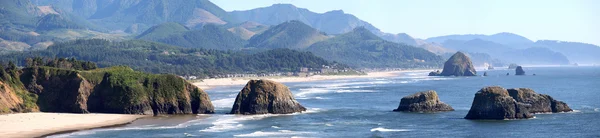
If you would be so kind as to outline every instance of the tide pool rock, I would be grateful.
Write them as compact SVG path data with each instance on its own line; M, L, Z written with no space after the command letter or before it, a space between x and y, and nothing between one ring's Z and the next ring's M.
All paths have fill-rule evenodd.
M527 88L516 88L512 89L507 90L510 96L514 98L517 102L519 102L531 105L528 110L532 113L546 113L553 112L551 113L564 112L569 112L573 111L567 104L561 101L556 100L552 97L548 95L536 93L534 90Z
M476 76L476 71L474 67L470 58L463 53L461 52L457 52L450 58L445 62L443 70L441 74L437 75L438 76Z
M523 70L522 66L517 66L516 69L516 74L514 75L525 75L525 71Z
M451 106L440 101L438 96L436 92L432 90L428 90L430 91L419 92L402 98L400 104L397 109L393 110L395 111L416 112L431 112L450 111L454 111L454 110Z
M507 90L501 87L495 86L483 88L476 93L472 104L471 108L465 118L466 119L493 119L497 120L510 119L520 119L531 118L534 116L528 110L530 105L518 102L510 96Z
M306 111L306 108L301 105L296 101L288 87L280 83L268 80L250 80L244 88L240 92L237 97L230 113L233 114L265 114L269 113L274 114L286 114L299 112Z

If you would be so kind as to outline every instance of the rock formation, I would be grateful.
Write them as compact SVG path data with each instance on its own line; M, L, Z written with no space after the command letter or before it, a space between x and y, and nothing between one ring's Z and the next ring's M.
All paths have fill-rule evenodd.
M441 72L438 70L436 71L430 72L428 76L440 76Z
M269 113L274 114L286 114L298 112L306 111L306 108L301 105L294 98L291 92L288 87L280 83L268 80L250 80L244 88L240 92L237 97L230 113L233 114L265 114Z
M554 99L550 96L542 94L538 94L533 90L526 88L505 89L497 86L487 87L482 89L476 93L471 109L465 118L468 119L520 119L533 117L533 113L562 112L568 112L572 111L566 103Z
M529 104L532 106L528 108L529 112L534 113L546 113L551 112L555 113L560 112L568 112L573 111L567 104L561 101L558 101L551 97L551 96L543 94L537 94L534 90L527 88L516 88L512 89L507 90L510 96L512 97L518 102Z
M465 54L461 52L457 52L450 58L445 62L444 67L442 73L438 75L441 76L476 76L476 71L469 57L465 55ZM432 75L431 72L430 75Z
M134 71L130 68L126 67L115 67L89 71L79 71L75 70L46 67L29 67L21 70L19 75L20 83L15 83L24 94L19 99L27 99L22 102L26 110L14 109L10 109L14 112L40 111L47 112L88 113L110 113L133 114L151 114L155 115L164 114L183 114L214 113L214 108L207 94L202 90L182 79L174 75L158 75L150 74ZM3 95L0 99L5 99Z
M412 95L408 96L402 98L400 104L397 109L393 110L396 111L417 112L431 112L450 111L454 111L454 109L450 106L440 101L438 96L436 92L432 90L429 91L421 92L416 93Z
M483 76L488 76L488 73L486 72L484 72Z
M514 75L525 75L525 71L523 70L522 66L517 66L516 69L516 74Z
M471 108L465 118L466 119L496 119L500 120L505 119L517 119L532 118L534 114L532 114L527 110L529 105L518 102L510 96L507 90L501 87L496 86L492 87L486 87L478 91L475 95Z

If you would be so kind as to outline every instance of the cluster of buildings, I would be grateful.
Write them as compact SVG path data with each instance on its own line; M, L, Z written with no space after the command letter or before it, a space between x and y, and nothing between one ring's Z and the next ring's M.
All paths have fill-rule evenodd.
M351 69L347 68L343 69L339 69L328 66L321 66L323 67L317 69L313 68L302 67L297 70L299 71L293 72L285 72L263 73L244 73L228 74L224 74L216 75L208 77L188 76L179 76L181 77L188 80L204 79L215 78L239 78L260 77L270 77L283 76L287 77L291 76L302 77L309 77L315 75L334 75L343 72L354 71Z

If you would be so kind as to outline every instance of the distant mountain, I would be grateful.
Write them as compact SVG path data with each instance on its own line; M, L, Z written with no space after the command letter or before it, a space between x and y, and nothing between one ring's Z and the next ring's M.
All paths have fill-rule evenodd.
M304 49L317 42L325 40L329 38L329 37L315 29L299 21L293 20L294 21L289 21L270 28L262 33L263 34L256 35L249 39L247 47L259 48L268 49L283 48L296 49Z
M249 21L245 21L247 22L240 23L228 29L229 31L245 40L247 40L251 38L253 36L257 34L260 34L269 29L269 26L254 22Z
M414 39L416 43L414 46L422 48L431 52L439 55L450 54L448 57L443 59L448 59L453 54L457 52L456 50L451 49L443 47L441 44L437 43L426 42L425 40L419 39Z
M358 27L352 31L312 45L307 50L326 59L336 61L355 67L364 67L368 68L377 67L405 67L409 68L422 67L439 67L443 61L441 57L421 48L390 42L382 39L372 33L367 29L363 27Z
M74 13L91 21L97 24L108 28L111 30L125 30L136 23L138 27L148 27L167 22L174 22L181 23L188 27L193 28L207 23L216 24L225 24L233 21L225 11L208 0L125 0L34 0L34 3L41 5L53 5Z
M435 37L429 38L425 41L439 43L444 43L445 41L452 40L468 41L472 40L477 39L488 41L504 45L515 48L517 48L513 46L517 46L523 44L527 44L532 43L534 42L522 36L516 34L508 33L497 33L499 34L489 35L474 34L462 35L451 35Z
M540 40L536 42L531 46L538 47L542 47L551 49L551 50L560 52L567 56L572 63L585 64L600 64L600 47L596 45L589 44L576 42L569 42L550 40Z
M246 43L244 40L228 31L228 30L219 26L211 24L204 25L200 30L190 30L184 26L178 23L166 23L152 27L140 35L135 38L158 42L179 46L183 47L196 48L214 49L223 50L238 50L242 48Z
M463 51L471 53L483 53L488 54L492 57L500 60L505 62L512 63L532 65L546 65L550 64L555 65L560 65L569 64L569 60L562 54L558 52L553 51L547 48L543 48L539 47L535 48L517 49L509 47L505 45L477 38L475 39L466 41L450 39L445 41L442 45L447 48Z
M353 15L345 13L341 10L336 10L323 13L316 13L303 8L299 8L290 4L275 4L271 6L243 11L233 11L229 13L231 16L239 21L250 21L268 25L277 25L289 21L296 20L304 23L322 32L329 34L341 34L349 32L358 27L363 27L371 31L371 32L384 39L392 42L403 43L410 45L414 45L415 41L409 36L405 34L391 34L382 32L377 28L369 23L360 19Z

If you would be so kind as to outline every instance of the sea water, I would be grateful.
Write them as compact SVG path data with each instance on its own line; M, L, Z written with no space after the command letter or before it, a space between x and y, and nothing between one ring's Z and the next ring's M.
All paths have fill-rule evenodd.
M286 115L228 115L237 94L244 86L228 86L207 90L216 109L216 114L208 115L187 116L177 121L159 121L154 122L143 119L122 127L95 129L51 136L52 137L122 137L126 138L133 137L600 137L600 67L527 67L527 76L506 76L507 73L514 74L514 70L486 70L489 76L461 77L429 77L426 72L411 72L401 73L394 77L378 78L367 78L294 83L287 83L297 100L309 110L305 112ZM547 94L566 103L576 111L567 113L536 114L534 119L514 120L463 120L471 106L475 92L486 86L501 86L505 88L531 88L538 93ZM442 101L452 106L456 111L436 113L416 113L392 112L398 105L402 97L424 90L435 90ZM477 74L483 74L482 70Z

